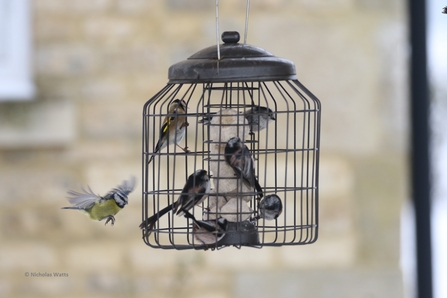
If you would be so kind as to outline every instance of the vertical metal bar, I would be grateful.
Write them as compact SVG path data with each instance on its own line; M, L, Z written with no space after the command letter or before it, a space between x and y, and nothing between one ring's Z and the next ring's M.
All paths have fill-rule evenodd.
M412 192L415 214L416 234L417 294L419 298L429 298L433 297L432 281L432 259L431 240L430 207L431 199L430 186L429 133L428 116L429 110L427 72L426 33L426 0L409 0L409 7L410 33L411 52L410 75L411 117L411 166Z
M250 0L247 0L246 9L246 18L245 23L244 40L244 44L246 44L248 32L249 16L250 4Z

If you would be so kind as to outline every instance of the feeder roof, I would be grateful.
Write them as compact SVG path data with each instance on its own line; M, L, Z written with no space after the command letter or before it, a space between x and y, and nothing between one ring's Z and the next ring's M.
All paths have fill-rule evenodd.
M261 48L246 44L239 44L239 32L225 32L221 35L224 43L220 45L220 60L218 60L218 51L216 45L208 47L192 55L188 59L175 64L170 67L168 73L169 83L191 83L214 82L251 81L296 80L296 74L295 67L292 61L281 58L275 56Z

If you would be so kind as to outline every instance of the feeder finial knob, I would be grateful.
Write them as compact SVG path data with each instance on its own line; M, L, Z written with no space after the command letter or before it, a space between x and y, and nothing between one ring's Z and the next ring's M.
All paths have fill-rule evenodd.
M239 32L235 31L226 31L222 33L222 41L225 43L230 43L234 44L239 42L240 38L240 36Z

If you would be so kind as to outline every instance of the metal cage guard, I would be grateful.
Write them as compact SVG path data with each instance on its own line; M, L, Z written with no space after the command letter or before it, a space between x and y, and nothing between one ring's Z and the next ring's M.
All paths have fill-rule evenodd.
M203 202L189 211L196 219L216 223L217 218L225 218L228 223L221 239L214 231L210 234L216 241L203 241L200 233L211 233L207 231L196 231L192 219L168 213L158 219L151 234L143 233L144 242L153 248L172 249L212 249L230 246L240 247L245 246L257 247L308 244L316 241L318 234L318 182L320 135L320 101L296 79L283 80L180 83L170 82L144 105L143 116L143 178L142 217L143 221L177 200L188 177L198 169L204 169L209 173L212 187ZM260 210L260 201L255 190L244 186L236 175L228 169L223 149L230 138L238 136L247 147L253 157L255 173L261 186L264 197L276 194L282 201L283 211L276 219L270 220L262 217L264 210ZM186 118L189 125L180 146L188 148L189 152L182 151L179 147L172 144L154 154L163 120L176 115L169 114L168 107L176 99L182 99L187 103ZM275 120L271 121L264 130L256 131L244 113L256 106L266 107L273 111Z

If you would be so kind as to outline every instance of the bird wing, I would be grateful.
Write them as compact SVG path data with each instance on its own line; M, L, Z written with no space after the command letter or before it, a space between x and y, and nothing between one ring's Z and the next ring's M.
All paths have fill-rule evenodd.
M244 175L242 176L244 183L249 187L255 187L261 198L263 194L262 188L259 183L255 175L254 161L252 156L247 146L245 146L244 151L245 162L242 174Z
M171 123L175 118L176 117L172 116L170 117L166 117L166 118L162 126L161 130L161 134L165 133L167 132L169 127Z
M254 168L253 159L250 152L248 148L244 145L243 155L244 159L244 167L240 170L242 170L242 174L245 179L249 180L250 184L253 185L254 185Z
M253 160L250 153L249 149L245 146L238 152L229 157L229 163L232 167L238 177L241 178L248 187L253 187L255 183L254 182L254 169Z
M97 201L101 200L101 196L94 194L90 187L88 185L88 190L82 189L82 192L73 191L71 190L67 192L70 196L68 198L69 203L73 204L73 205L79 209L88 209L92 207Z
M170 117L166 117L164 121L160 130L160 137L157 143L155 148L154 153L157 152L162 149L161 148L163 143L163 136L168 133L169 127L172 121L174 121L175 117L174 116ZM150 160L151 161L152 161L153 155Z
M131 192L134 190L136 183L136 179L133 175L130 180L124 180L121 185L120 185L117 187L112 189L108 194L118 193L128 196L130 192Z
M225 154L225 158L227 162L233 169L239 177L242 175L243 168L244 166L244 162L241 158L241 157L243 153L241 148L231 154Z
M203 186L196 186L196 187L188 189L187 193L185 188L183 191L182 195L179 198L175 207L174 212L179 216L183 214L183 210L189 210L195 206L203 198L205 193L207 192L207 188Z

